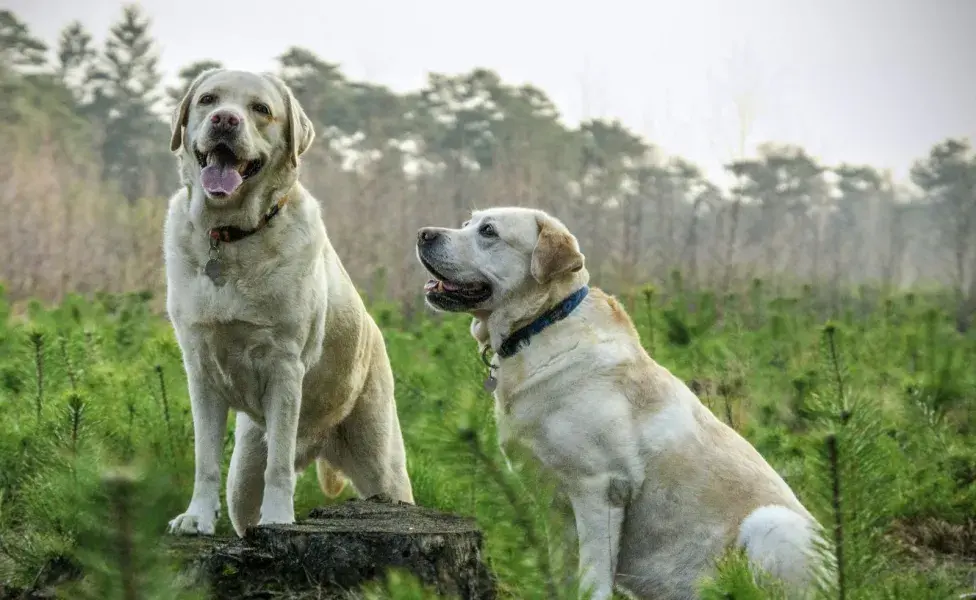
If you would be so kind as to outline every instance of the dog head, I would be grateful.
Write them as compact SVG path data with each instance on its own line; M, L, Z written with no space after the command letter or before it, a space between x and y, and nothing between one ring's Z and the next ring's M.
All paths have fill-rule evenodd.
M426 302L437 310L469 313L484 319L500 309L511 312L514 319L533 312L551 302L559 300L589 279L584 267L584 255L580 252L577 240L559 220L539 210L513 207L503 207L473 212L471 219L458 228L426 227L418 230L417 257L433 278L425 286Z
M223 204L269 183L280 185L288 182L273 181L289 175L295 179L300 155L308 149L315 135L313 126L290 90L281 80L272 75L222 69L211 69L202 73L192 82L172 117L171 150L181 156L183 180L190 184L197 181L211 203Z

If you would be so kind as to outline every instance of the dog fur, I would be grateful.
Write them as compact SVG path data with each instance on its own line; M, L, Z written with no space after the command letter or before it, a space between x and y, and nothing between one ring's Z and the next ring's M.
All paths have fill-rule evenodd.
M501 447L526 447L548 472L556 476L571 502L579 544L581 583L599 599L609 598L615 586L638 597L671 600L695 598L701 579L713 572L714 561L732 546L742 547L752 563L784 581L798 596L809 592L819 570L816 549L820 526L777 473L747 441L713 415L684 383L648 356L628 315L614 298L595 288L569 316L543 330L514 356L492 358L497 385L493 395ZM478 211L459 229L430 227L419 230L416 254L435 279L428 283L426 301L435 309L473 314L471 332L482 350L488 344L496 352L504 339L584 285L589 279L576 239L560 221L540 210L506 207Z
M254 525L294 522L295 476L315 460L320 484L326 495L338 495L347 476L362 497L383 493L399 501L414 502L394 397L394 382L384 340L329 241L319 203L298 181L299 158L314 140L314 128L288 87L273 75L216 69L203 72L190 86L173 116L171 149L179 156L183 189L171 197L164 235L168 312L182 351L189 387L194 429L195 472L193 493L187 510L169 523L169 531L179 534L213 534L220 507L221 461L229 409L236 413L235 440L227 482L227 503L231 523L238 536ZM221 144L243 162L264 165L229 194L208 192L203 182L201 160ZM273 205L285 198L282 208L266 227L239 241L218 245L226 281L219 287L202 271L210 253L208 230L218 225L254 229ZM234 127L217 127L231 115Z

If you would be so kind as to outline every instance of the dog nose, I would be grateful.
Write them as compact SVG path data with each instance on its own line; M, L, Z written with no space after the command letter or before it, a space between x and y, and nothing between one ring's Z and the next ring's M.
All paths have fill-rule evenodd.
M432 228L421 228L418 233L418 244L423 245L429 245L440 236L440 233L436 230Z
M210 118L212 129L216 132L228 133L236 130L240 124L241 120L241 116L233 110L220 110L213 113Z

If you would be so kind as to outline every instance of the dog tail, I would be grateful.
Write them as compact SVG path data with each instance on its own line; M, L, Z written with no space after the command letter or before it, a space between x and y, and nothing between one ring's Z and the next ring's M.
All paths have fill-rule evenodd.
M834 564L832 555L826 551L820 526L812 519L784 506L778 505L766 505L755 510L746 517L740 526L738 545L744 547L751 563L765 571L784 580L787 585L807 594L800 597L808 598L817 584L821 585L830 579Z
M321 489L326 496L330 498L336 498L343 490L346 483L346 479L343 473L338 469L332 466L324 459L318 458L316 461L316 469L318 481Z

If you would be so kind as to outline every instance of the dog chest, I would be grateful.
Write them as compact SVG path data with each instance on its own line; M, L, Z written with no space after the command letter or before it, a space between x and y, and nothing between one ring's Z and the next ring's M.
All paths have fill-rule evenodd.
M259 422L263 421L265 400L264 395L271 381L295 370L299 360L295 353L295 345L282 338L281 333L272 328L259 326L243 322L190 326L184 349L188 366L204 387L203 392L222 399L233 409L246 412Z

